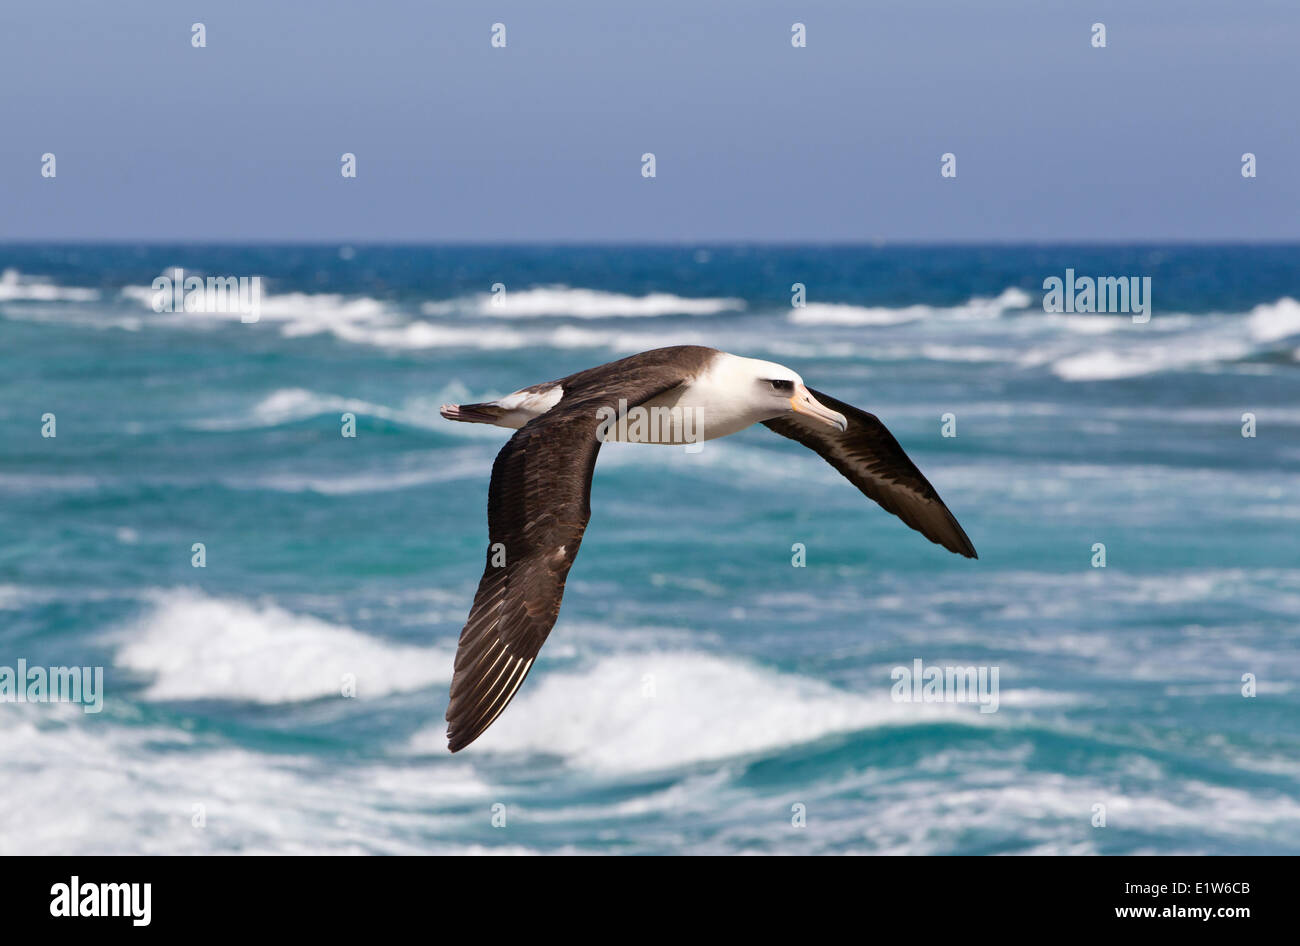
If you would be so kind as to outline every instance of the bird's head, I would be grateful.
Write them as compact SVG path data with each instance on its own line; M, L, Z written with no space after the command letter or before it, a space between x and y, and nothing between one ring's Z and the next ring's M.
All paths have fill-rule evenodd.
M799 375L791 369L775 363L746 358L750 387L750 395L764 412L769 412L766 419L795 414L842 432L847 429L847 421L844 415L827 407L818 401L808 389Z

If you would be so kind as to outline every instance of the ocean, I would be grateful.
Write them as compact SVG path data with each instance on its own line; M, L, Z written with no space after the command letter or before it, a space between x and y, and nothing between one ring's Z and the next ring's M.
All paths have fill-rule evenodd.
M0 853L1159 854L1300 853L1300 246L107 246L6 244L0 260L0 665L103 667L102 712L65 702L0 702ZM456 756L446 752L443 720L455 646L484 562L488 473L508 431L441 420L440 403L481 401L647 348L696 343L790 365L813 387L879 415L935 486L980 551L975 562L947 553L874 505L814 454L759 427L700 449L613 444L601 450L589 523L556 626L516 700L482 738ZM259 321L228 313L153 311L151 282L179 267L189 274L262 278ZM1150 321L1120 313L1044 312L1044 280L1067 275L1150 277ZM921 665L997 669L997 712L968 701L899 701L895 677Z

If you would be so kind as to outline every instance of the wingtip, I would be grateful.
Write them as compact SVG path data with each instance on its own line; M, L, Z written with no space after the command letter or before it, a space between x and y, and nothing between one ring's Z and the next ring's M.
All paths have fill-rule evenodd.
M956 545L934 539L934 541L952 553L971 559L978 559L979 557L973 545L967 543L963 545Z
M949 528L946 535L932 537L932 541L936 541L952 552L971 559L979 559L978 554L971 540L954 516L944 507L948 520Z
M477 731L470 730L468 734L463 730L454 732L449 728L447 734L447 747L449 752L455 754L476 741L488 727L484 726Z
M953 519L954 531L948 534L938 535L932 535L922 532L932 541L952 553L971 559L978 559L978 554L972 542L958 524Z

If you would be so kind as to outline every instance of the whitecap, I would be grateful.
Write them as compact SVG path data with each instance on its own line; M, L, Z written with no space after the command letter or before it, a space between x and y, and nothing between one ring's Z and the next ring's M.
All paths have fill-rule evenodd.
M535 672L510 707L475 744L482 751L559 754L572 764L612 775L675 768L712 760L772 751L837 734L886 725L908 725L940 719L974 724L988 723L992 714L980 714L973 705L897 703L890 700L887 678L872 696L841 690L809 677L780 673L746 661L687 651L604 656L583 670ZM432 751L446 742L442 726L417 733L411 745L415 751Z
M1249 327L1252 337L1258 342L1274 342L1300 334L1300 302L1287 296L1273 303L1256 306L1249 315Z
M274 704L341 696L345 679L354 679L356 696L362 699L418 689L449 681L452 656L439 649L397 644L310 616L292 613L276 605L210 597L193 590L175 590L152 594L151 606L141 618L115 633L115 664L149 678L143 697L154 701L219 699Z
M38 707L6 706L0 717L0 752L9 773L21 781L23 791L9 792L0 808L0 855L203 854L532 853L522 845L447 840L461 828L466 803L486 805L492 789L467 764L452 760L355 761L344 764L303 754L255 752L211 737L154 725L123 725L106 715L86 718L73 707L56 704Z
M92 302L99 298L99 291L89 288L60 286L41 277L25 275L9 267L0 274L0 302L19 301L54 302Z
M932 318L965 319L995 319L1009 311L1027 308L1032 302L1032 297L1019 287L1009 287L996 297L973 297L963 304L946 307L919 305L900 307L870 307L839 303L811 302L791 310L787 320L795 324L841 326L892 325Z
M471 314L504 318L524 318L548 316L593 319L616 317L652 317L672 315L709 315L745 309L744 300L736 298L691 298L660 292L638 296L592 289L554 285L506 292L501 295L483 293L459 299L424 303L421 311L427 315Z

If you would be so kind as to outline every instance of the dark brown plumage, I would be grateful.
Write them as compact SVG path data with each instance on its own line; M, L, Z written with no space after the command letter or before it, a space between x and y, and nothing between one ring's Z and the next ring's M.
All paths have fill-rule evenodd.
M523 682L557 618L568 573L575 558L589 518L591 480L600 445L597 434L605 408L617 415L684 385L672 400L701 388L716 390L715 359L736 359L709 347L681 346L645 352L518 392L505 402L443 407L444 418L517 427L500 420L522 410L519 394L544 394L559 386L562 394L557 403L526 408L535 413L509 440L494 461L488 500L489 545L486 565L458 645L447 713L449 750L456 752L477 739L505 709ZM804 401L802 407L821 414L791 412L763 422L767 427L816 451L874 501L931 540L958 554L976 558L975 547L929 483L877 417L819 393L803 390L821 404ZM784 405L786 395L771 394L772 403ZM800 411L791 395L787 410ZM795 394L793 382L784 391Z
M810 388L817 401L843 414L849 423L843 433L809 421L797 413L763 422L770 430L797 441L818 453L867 496L929 539L953 552L971 558L978 558L975 548L960 525L931 485L912 462L894 437L877 417Z
M589 499L592 474L600 445L596 435L602 406L618 412L620 399L628 409L683 383L682 361L671 359L665 349L644 353L561 379L564 395L555 407L528 423L511 438L495 459L488 493L489 546L485 569L459 642L447 714L449 747L454 753L474 740L499 716L519 688L557 618L567 575L576 555L590 515ZM688 362L695 354L701 368L713 354L712 349L687 350ZM495 551L504 553L504 565L494 565Z

